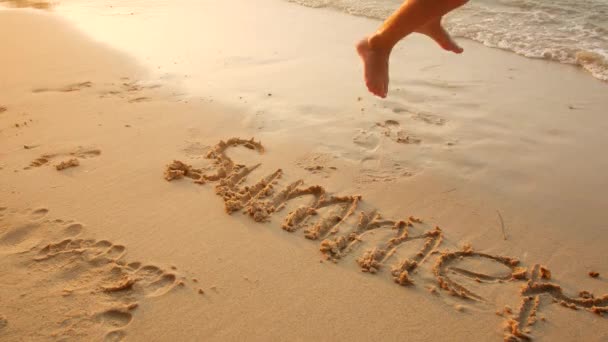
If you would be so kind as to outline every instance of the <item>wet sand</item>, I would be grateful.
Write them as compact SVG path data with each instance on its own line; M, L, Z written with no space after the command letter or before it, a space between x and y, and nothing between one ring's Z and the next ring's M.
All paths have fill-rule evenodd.
M351 43L377 25L375 21L269 0L253 3L242 1L123 2L119 5L64 0L46 10L16 9L0 11L0 207L0 340L76 340L403 340L572 340L602 341L608 338L605 249L608 238L606 204L607 135L607 85L572 67L528 59L464 41L464 56L445 55L422 37L413 37L398 47L392 62L393 84L388 101L373 99L362 87L360 65Z

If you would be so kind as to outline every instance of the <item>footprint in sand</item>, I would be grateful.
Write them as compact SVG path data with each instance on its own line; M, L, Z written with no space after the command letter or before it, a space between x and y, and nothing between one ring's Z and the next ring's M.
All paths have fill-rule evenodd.
M380 144L380 137L376 132L361 129L355 136L352 141L357 145L365 149L370 150L375 150Z
M157 84L148 85L142 84L136 81L132 81L130 82L123 82L120 87L122 91L127 92L138 92L143 90L152 89L156 89L161 87L161 85Z
M360 185L374 183L380 183L393 182L403 178L414 176L415 173L411 170L405 167L388 156L379 157L375 156L371 156L363 159L360 163L359 171L358 175L355 179L355 184Z
M88 81L84 82L78 83L76 83L56 88L37 88L31 91L34 93L53 92L70 92L79 91L83 89L92 87L93 83Z
M1 2L5 2L9 3L9 5L14 7L23 8L27 7L32 8L44 10L48 10L49 9L53 6L49 1L43 0L2 0Z
M127 335L123 328L127 327L131 322L134 316L127 310L134 310L137 306L133 306L122 309L111 309L101 313L97 315L97 322L102 324L106 329L112 329L106 333L104 337L104 341L111 342L116 342L121 341L125 339Z
M45 208L40 208L32 211L30 215L31 219L36 220L38 220L44 217L48 214L49 210Z
M113 329L120 328L127 326L132 320L133 316L132 314L126 311L115 309L111 309L97 315L99 321L106 326Z
M86 148L80 147L76 150L71 152L63 152L46 154L42 155L31 162L29 166L25 167L24 170L28 170L34 167L39 167L43 166L48 165L54 160L61 158L63 159L54 165L56 170L60 171L69 168L76 167L80 165L80 160L85 159L97 157L101 155L101 150L93 148Z
M125 99L130 103L137 103L149 101L151 98L147 96L143 96L139 93L146 91L162 87L157 84L148 85L142 84L136 81L129 81L129 77L124 77L126 78L121 78L121 83L117 86L112 82L110 90L104 90L100 92L100 98L115 97Z
M210 151L211 147L200 142L186 142L188 143L186 147L181 150L188 156L188 157L197 159L202 158Z
M104 337L104 342L119 342L124 340L126 336L126 332L122 330L115 330L107 333Z
M30 237L41 227L36 223L32 222L22 225L16 226L8 231L0 237L0 244L3 248L3 252L10 251L18 251L27 250L35 245L40 241L34 240Z
M420 144L422 140L408 133L402 129L400 123L395 120L386 120L385 122L376 124L378 128L380 128L382 134L385 136L398 143L405 144Z
M64 232L66 236L77 236L83 231L84 227L83 225L78 223L73 223L75 224L70 224L63 229Z
M393 113L398 114L404 113L409 111L407 109L396 106L397 107L392 108Z
M29 250L40 242L40 237L36 234L41 227L41 223L40 220L45 217L49 210L41 208L32 211L26 216L28 220L23 220L18 224L11 226L0 226L0 245L2 248L0 254L20 252Z
M376 150L383 138L387 138L399 144L420 144L423 140L407 132L401 128L401 124L395 120L387 120L385 121L376 123L374 126L367 130L360 130L353 139L354 143L368 150Z
M148 101L151 99L147 97L137 97L129 100L127 101L130 103L138 103Z
M337 170L337 167L333 166L332 163L337 157L330 154L324 153L310 153L301 157L296 160L296 165L301 168L311 173L311 174L320 175L326 178L328 178L333 172Z
M421 121L428 124L432 125L441 126L445 125L446 121L445 119L439 116L434 114L426 113L419 112L412 115L412 119Z
M42 337L54 340L72 339L74 332L90 340L121 341L126 337L126 330L134 318L140 302L148 298L166 295L178 286L186 286L175 270L167 271L155 265L145 265L140 261L129 262L124 259L127 251L125 246L108 241L81 237L87 230L83 224L70 221L48 219L49 209L38 209L25 212L10 212L2 206L0 220L0 270L24 270L8 274L10 281L0 288L0 296L6 299L6 310L3 314L22 319L35 316L44 310L48 319L28 320L27 331L19 330L18 336L6 335L8 339L28 340ZM7 325L6 319L0 314L0 329ZM101 327L104 335L96 337ZM27 292L27 296L18 295Z

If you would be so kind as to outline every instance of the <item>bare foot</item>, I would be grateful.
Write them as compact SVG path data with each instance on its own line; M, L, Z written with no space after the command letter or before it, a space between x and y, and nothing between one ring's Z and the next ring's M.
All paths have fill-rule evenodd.
M419 28L416 32L423 34L428 36L434 40L444 49L459 54L463 52L463 49L455 42L447 31L442 27L441 22L441 18L436 18Z
M358 53L363 61L365 82L368 89L373 94L382 98L386 97L388 91L389 77L389 64L390 50L388 51L372 47L367 37L358 43L356 47Z

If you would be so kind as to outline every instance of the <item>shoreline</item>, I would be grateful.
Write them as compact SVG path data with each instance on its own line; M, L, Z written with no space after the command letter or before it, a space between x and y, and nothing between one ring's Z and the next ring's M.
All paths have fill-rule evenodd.
M542 28L546 25L551 27L552 38L556 40L569 40L577 36L580 44L580 39L590 39L590 36L581 37L593 31L602 32L606 29L596 22L576 22L581 19L572 12L573 8L561 7L565 4L559 4L554 8L543 8L542 2L528 5L512 3L513 10L520 10L518 18L508 11L504 12L490 6L482 9L489 4L481 4L482 8L476 7L477 3L469 3L463 7L445 16L443 21L447 30L457 39L464 39L472 42L476 42L486 47L510 52L525 58L549 61L555 63L574 66L584 71L594 78L603 82L608 82L608 45L600 46L561 46L557 51L553 50L558 46L544 45L548 36L522 37L516 33L512 36L504 33L516 30L525 30L530 28L520 26L531 18L525 16L536 12L537 19L531 21ZM308 1L290 0L284 0L291 3L310 8L329 10L344 14L380 21L390 16L400 2L395 2L391 8L386 8L385 4L373 3L362 4L358 9L356 4L340 2L321 4ZM495 27L482 21L478 23L467 16L485 15L492 23L499 22L503 32L497 32ZM556 21L567 26L581 26L577 34L570 32L570 36L559 36L566 27L555 27ZM552 16L552 20L538 20L538 16ZM530 38L534 38L535 44L528 44ZM542 49L542 54L537 47L540 42ZM469 32L470 26L476 26L477 30L473 29ZM573 55L569 55L573 49L578 51ZM595 38L601 40L601 36L599 32ZM520 38L518 45L514 40ZM584 12L574 11L580 15ZM600 7L595 11L603 11ZM495 35L502 36L499 40ZM568 23L568 19L575 22ZM469 22L465 24L468 18Z

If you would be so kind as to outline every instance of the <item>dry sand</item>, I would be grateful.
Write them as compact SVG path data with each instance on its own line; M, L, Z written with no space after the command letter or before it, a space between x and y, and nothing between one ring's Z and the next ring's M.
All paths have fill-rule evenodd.
M271 0L121 2L112 6L102 1L65 0L46 6L44 1L0 1L7 6L48 8L0 10L0 341L77 340L194 341L205 340L427 340L474 341L527 340L604 341L608 339L606 245L608 241L608 184L607 85L572 67L531 60L464 41L464 56L444 55L422 37L412 37L398 48L393 59L393 88L387 102L371 98L362 87L361 70L351 43L378 24L373 21Z

